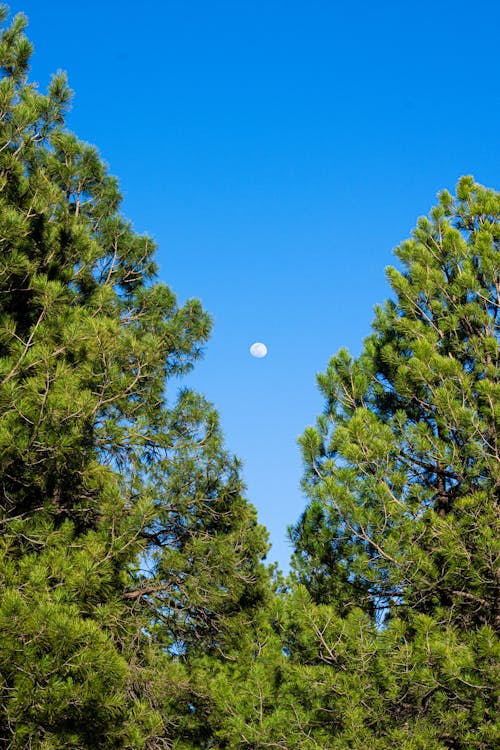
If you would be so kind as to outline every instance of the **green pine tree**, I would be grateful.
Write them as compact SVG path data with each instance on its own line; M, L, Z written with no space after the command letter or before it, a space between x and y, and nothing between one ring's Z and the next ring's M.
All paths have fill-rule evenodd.
M157 665L153 683L156 703L179 750L226 747L216 741L232 712L218 701L216 686L223 684L226 698L230 698L236 689L232 667L242 668L248 657L248 644L269 598L269 573L261 561L267 552L267 532L257 523L255 509L244 499L238 461L224 450L216 412L197 394L183 391L175 408L166 415L168 444L154 446L156 456L151 465L149 490L154 500L154 518L143 533L147 546L142 563L127 597L142 605L148 615L147 627L152 643L168 653L163 665Z
M122 216L116 180L109 176L96 150L64 129L70 94L63 74L54 77L45 95L27 80L31 46L24 34L26 19L18 14L0 37L0 592L0 745L10 750L72 748L178 748L186 735L199 748L211 731L203 726L203 711L211 712L209 697L195 695L192 674L201 652L220 662L236 654L238 633L248 626L266 596L267 576L261 561L267 550L266 535L243 496L238 464L224 449L215 411L202 397L185 391L175 403L170 393L170 379L190 371L209 335L211 321L195 299L179 306L172 291L156 279L155 246L149 237L138 235ZM8 16L5 6L0 7L1 22Z
M312 736L328 735L318 744L334 748L391 747L467 750L492 748L498 740L495 712L498 680L499 579L498 548L500 378L499 351L500 256L500 195L462 177L455 197L444 191L428 219L420 219L411 239L395 250L401 267L387 269L394 297L377 310L372 334L366 339L361 355L354 360L344 349L334 356L318 383L327 403L316 427L309 427L300 439L306 468L304 486L311 501L291 534L295 546L294 563L298 603L286 628L288 648L297 666L297 681L303 685L302 664L316 676L304 690Z

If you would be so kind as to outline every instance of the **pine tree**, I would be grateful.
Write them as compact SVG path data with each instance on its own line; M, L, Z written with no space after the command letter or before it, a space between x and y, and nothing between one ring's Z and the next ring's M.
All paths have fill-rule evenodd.
M257 522L255 509L244 499L238 461L225 451L216 413L200 395L187 391L182 393L176 406L165 418L169 441L162 452L158 444L154 446L156 457L151 465L150 484L155 510L153 520L143 532L147 545L142 570L137 571L133 589L125 595L144 606L148 615L147 627L153 644L169 654L163 665L155 665L154 686L155 702L180 750L220 747L215 738L226 731L225 726L233 711L219 704L217 692L222 684L225 697L229 699L237 688L233 673L234 664L240 669L247 658L255 627L270 596L269 573L261 562L267 551L267 533Z
M294 567L301 605L287 628L290 651L297 664L310 665L323 689L308 691L310 704L318 707L309 720L329 733L327 747L481 748L493 748L496 739L495 714L499 617L498 512L500 492L499 432L500 374L499 360L500 232L500 195L462 177L455 197L444 191L429 218L420 219L412 238L395 250L401 269L387 269L394 297L377 310L372 333L366 340L360 357L354 359L342 349L318 379L326 407L315 428L309 427L300 439L306 468L304 485L311 501L291 534L295 546Z
M190 659L203 650L222 660L226 649L236 650L236 631L246 626L266 595L267 577L261 562L267 548L266 535L243 496L238 463L226 452L214 409L200 396L184 391L175 404L169 381L191 369L208 338L211 320L195 299L179 306L171 289L158 281L152 240L136 233L120 212L120 193L96 151L64 128L70 93L63 73L55 76L44 95L27 78L32 47L24 34L27 19L19 14L0 38L0 482L0 745L9 748L170 748L183 733L195 736L202 712L190 685ZM1 22L7 18L6 7L0 6Z

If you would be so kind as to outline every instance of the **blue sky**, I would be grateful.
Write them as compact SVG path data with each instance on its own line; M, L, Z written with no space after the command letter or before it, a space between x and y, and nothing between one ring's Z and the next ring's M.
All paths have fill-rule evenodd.
M75 95L69 125L79 137L96 145L120 183L124 198L123 210L138 231L149 233L159 245L160 276L184 299L198 296L214 319L214 334L190 382L218 406L228 447L243 459L248 495L271 534L273 547L269 557L286 570L290 552L285 529L297 520L307 501L300 492L301 462L295 439L323 408L314 379L341 345L357 354L373 318L373 306L389 295L383 269L392 262L392 249L409 234L418 216L427 213L441 188L453 189L459 175L471 173L482 183L498 188L500 115L498 38L500 4L496 2L334 2L283 0L183 0L107 0L72 3L60 0L15 0L10 8L30 16L28 34L35 46L31 75L43 90L56 69L66 70ZM265 342L270 352L264 360L253 359L247 350L255 340Z

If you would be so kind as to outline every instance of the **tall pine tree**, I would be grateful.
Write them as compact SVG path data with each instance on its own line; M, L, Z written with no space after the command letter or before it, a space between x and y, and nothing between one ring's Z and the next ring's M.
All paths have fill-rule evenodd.
M261 562L267 548L266 535L243 497L238 463L225 451L215 411L202 397L185 391L174 404L166 386L173 377L190 371L211 331L209 318L195 299L179 306L171 290L157 280L152 239L137 234L120 213L120 194L95 149L65 130L64 118L71 97L63 74L56 75L44 95L27 78L31 46L24 34L26 19L20 14L3 30L0 42L0 508L0 745L12 749L172 747L183 733L197 746L203 710L210 712L210 700L191 689L190 661L202 650L221 660L236 650L236 632L246 626L266 595L267 578ZM0 6L1 21L7 18L6 7Z
M499 430L500 410L499 314L500 294L500 195L462 177L455 197L444 191L429 218L420 219L412 238L395 250L401 267L387 270L394 297L377 310L372 333L366 340L360 357L354 359L344 350L335 355L318 381L326 407L316 426L308 428L300 440L306 467L304 486L311 500L292 533L298 605L286 629L291 658L316 674L317 690L305 685L299 667L296 673L311 711L309 725L328 747L388 747L452 749L492 748L498 738L495 717L498 657L499 601L498 517L500 493Z

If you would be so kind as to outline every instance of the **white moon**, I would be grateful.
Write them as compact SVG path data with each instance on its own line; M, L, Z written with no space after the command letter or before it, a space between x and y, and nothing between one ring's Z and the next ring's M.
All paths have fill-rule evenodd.
M260 342L254 342L250 348L250 352L252 356L258 358L262 358L266 356L268 351L266 345Z

